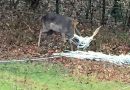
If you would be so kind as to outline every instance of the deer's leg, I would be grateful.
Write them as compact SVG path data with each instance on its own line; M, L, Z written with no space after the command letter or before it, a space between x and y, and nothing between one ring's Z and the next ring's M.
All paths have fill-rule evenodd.
M64 49L67 49L67 46L66 43L67 45L66 40L65 33L61 33L62 37L63 45Z
M62 36L64 43L63 45L65 45L65 50L67 48L66 45L66 38L64 33L62 33ZM69 39L70 48L73 52L73 46L71 41Z
M69 41L70 44L70 48L72 52L73 50L73 46L71 41Z
M38 48L40 45L41 38L42 32L42 30L40 30L38 42Z
M66 41L65 33L62 33L63 42L65 43Z
M77 33L77 34L81 36L81 33L80 32L76 27L75 32L78 32ZM76 34L76 33L75 33L75 34Z

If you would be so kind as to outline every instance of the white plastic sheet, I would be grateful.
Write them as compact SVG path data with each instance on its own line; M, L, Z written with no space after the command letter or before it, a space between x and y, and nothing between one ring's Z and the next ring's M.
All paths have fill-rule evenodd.
M116 64L122 65L123 64L130 64L130 55L122 55L124 54L118 55L111 55L103 54L102 52L98 52L88 51L89 52L81 51L68 51L68 52L54 53L53 55L63 56L67 57L71 57L81 59L87 59L101 61L105 61L110 62Z
M93 37L89 37L87 36L85 37L79 36L75 34L74 35L74 39L73 37L72 42L76 45L78 49L87 49L85 48L89 47L90 43L93 39ZM76 39L78 40L73 40Z

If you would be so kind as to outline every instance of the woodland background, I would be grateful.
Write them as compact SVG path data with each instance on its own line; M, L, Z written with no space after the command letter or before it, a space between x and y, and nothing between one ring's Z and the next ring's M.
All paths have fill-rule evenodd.
M63 51L65 46L61 40L61 36L59 35L53 35L45 39L43 35L43 38L42 43L40 48L37 47L37 43L38 39L39 31L41 27L41 23L40 18L44 15L49 12L53 12L58 13L62 15L71 17L76 19L80 22L77 26L77 27L80 31L82 34L82 36L88 36L92 35L93 32L98 26L103 25L103 27L95 38L96 40L93 41L89 50L97 51L101 51L108 54L126 54L130 52L130 1L128 0L0 0L0 59L15 58L23 58L39 56L42 54L46 55L46 53L48 53L47 55L53 52ZM68 47L69 49L69 45L67 45Z

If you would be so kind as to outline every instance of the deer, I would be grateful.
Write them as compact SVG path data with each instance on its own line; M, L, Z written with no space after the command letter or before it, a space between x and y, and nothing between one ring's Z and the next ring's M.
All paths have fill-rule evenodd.
M69 41L71 45L71 49L73 48L72 45L72 43L77 46L78 50L79 48L83 48L84 51L87 47L88 47L90 43L99 31L99 30L102 26L99 27L94 31L92 36L89 37L85 36L87 37L82 37L76 26L77 26L77 25L79 22L77 20L70 17L65 17L65 16L54 13L49 13L47 14L43 16L42 16L41 20L42 24L42 27L39 34L38 45L39 48L40 44L42 33L47 33L47 35L50 35L54 33L52 32L57 32L61 33L62 37L64 42L66 42L66 40L70 40ZM79 36L75 33L77 32L80 36Z
M42 33L47 33L47 35L50 35L54 33L52 32L57 32L61 33L62 37L64 42L66 42L66 40L69 40L71 44L71 38L73 38L75 33L76 33L76 31L80 34L76 27L79 22L76 20L70 17L65 17L65 16L54 13L49 13L41 17L42 27L40 30L38 42L38 48L40 45Z

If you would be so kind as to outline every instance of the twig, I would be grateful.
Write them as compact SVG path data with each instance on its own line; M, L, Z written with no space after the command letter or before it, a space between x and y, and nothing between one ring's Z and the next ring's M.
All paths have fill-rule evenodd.
M28 24L24 21L22 22L28 27L31 32L32 32L32 30Z
M18 59L8 60L0 60L0 63L8 63L17 62L21 62L34 61L41 61L42 63L43 60L52 59L60 57L63 57L61 56L53 56L51 57L44 58L40 58L30 59L30 58L22 60L21 59L17 60Z

